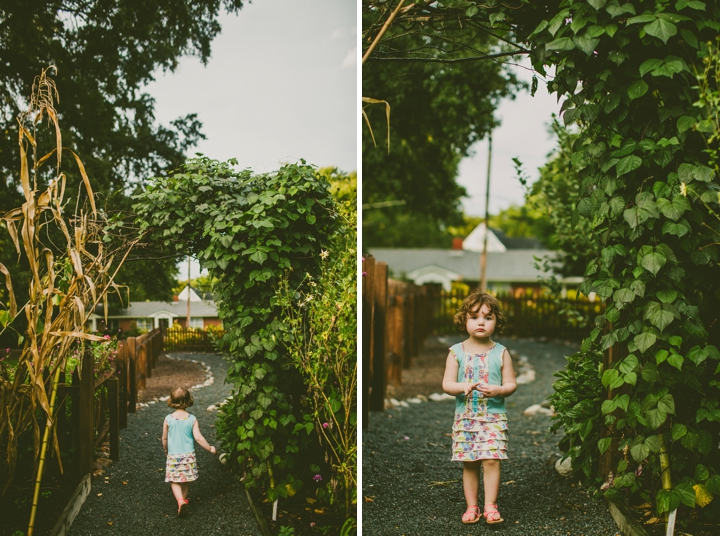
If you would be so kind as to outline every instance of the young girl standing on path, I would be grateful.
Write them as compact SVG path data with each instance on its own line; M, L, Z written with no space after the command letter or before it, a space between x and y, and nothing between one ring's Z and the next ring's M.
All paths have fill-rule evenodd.
M481 517L478 502L480 465L484 475L484 510L482 515L489 524L504 522L497 508L497 499L500 481L500 460L507 459L507 423L504 398L511 395L517 388L513 366L507 348L490 340L493 333L501 330L504 320L498 299L477 289L465 299L454 319L455 326L468 332L468 339L451 347L447 358L442 387L445 392L456 397L456 406L453 430L452 461L463 461L463 485L467 508L461 519L464 524L477 523Z
M185 409L193 405L193 398L190 392L185 387L177 387L172 391L167 406L177 409L174 413L167 415L164 421L162 439L163 447L167 456L165 481L170 482L173 493L178 503L178 516L184 515L189 502L187 498L189 483L197 479L198 475L193 439L205 449L215 455L216 449L208 443L200 432L198 422L194 415L188 413Z

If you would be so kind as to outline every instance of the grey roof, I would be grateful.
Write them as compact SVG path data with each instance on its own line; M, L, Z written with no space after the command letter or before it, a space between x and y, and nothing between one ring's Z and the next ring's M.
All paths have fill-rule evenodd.
M461 250L439 249L381 248L370 248L369 253L374 256L376 260L387 263L389 271L396 276L402 276L420 268L432 266L440 267L460 275L465 280L476 281L480 280L480 253ZM555 257L556 253L546 250L524 249L526 250L515 249L502 252L487 252L487 258L486 277L488 282L509 283L536 283L541 275L548 275L535 268L535 257L551 256Z
M509 251L511 249L541 250L545 249L540 241L535 238L513 238L506 236L502 230L490 227L490 229Z
M143 318L150 317L158 313L163 312L169 313L174 317L185 317L187 312L187 301L179 302L146 301L144 302L130 302L130 306L125 309L115 310L111 310L108 315L109 318ZM195 302L191 301L190 308L192 317L218 317L217 308L214 302L210 301ZM95 311L96 314L103 315L103 309L100 305Z

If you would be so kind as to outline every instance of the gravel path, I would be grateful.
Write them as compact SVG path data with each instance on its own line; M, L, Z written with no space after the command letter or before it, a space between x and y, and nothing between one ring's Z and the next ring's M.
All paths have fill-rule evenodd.
M261 534L246 498L243 485L212 455L200 447L196 447L200 478L189 487L190 511L184 519L177 518L177 504L170 489L170 484L164 481L165 456L161 441L163 419L171 411L163 401L138 409L137 413L128 415L128 427L120 433L120 460L106 469L106 474L93 479L91 492L71 528L70 536L112 534L151 534L155 536L210 535L227 536L231 534L240 536ZM207 412L206 408L225 399L231 392L230 386L224 383L228 364L218 355L172 352L169 357L202 361L210 368L215 381L210 385L192 390L195 404L189 409L198 419L202 433L211 445L216 445L214 424L217 412Z
M431 536L494 533L531 536L542 535L612 536L620 533L604 502L590 497L577 483L560 476L554 469L554 463L560 455L557 445L560 435L546 437L551 421L548 415L523 416L523 411L531 405L543 402L552 393L553 373L565 366L564 356L574 351L574 347L554 342L543 343L526 339L498 339L503 344L526 358L537 374L535 381L521 385L507 401L509 432L509 460L502 463L499 509L506 522L496 525L486 525L483 521L474 525L462 525L461 516L465 509L460 462L450 462L451 436L454 401L426 402L369 414L369 428L362 433L362 512L363 534L378 536L382 535ZM447 346L460 341L459 337L446 339ZM439 393L442 378L437 379ZM445 359L446 352L437 359Z

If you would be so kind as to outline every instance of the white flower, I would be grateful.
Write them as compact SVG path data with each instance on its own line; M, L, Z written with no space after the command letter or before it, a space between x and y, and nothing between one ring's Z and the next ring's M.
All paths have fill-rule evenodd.
M685 197L687 197L687 187L686 183L682 182L680 186L680 193Z
M325 250L321 250L320 256L323 260L327 258L329 255L329 251Z

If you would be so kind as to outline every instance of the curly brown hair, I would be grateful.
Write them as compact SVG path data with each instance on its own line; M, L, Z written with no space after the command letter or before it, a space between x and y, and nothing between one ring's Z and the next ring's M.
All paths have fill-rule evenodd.
M193 397L189 390L185 387L179 386L172 391L167 403L168 406L177 409L185 409L193 405L194 401Z
M465 331L468 314L474 311L479 311L483 305L487 305L490 309L490 313L495 315L496 319L496 324L495 333L500 334L505 323L505 317L502 311L500 303L494 296L478 289L476 289L469 294L463 302L459 310L455 315L453 320L456 327L461 331Z

